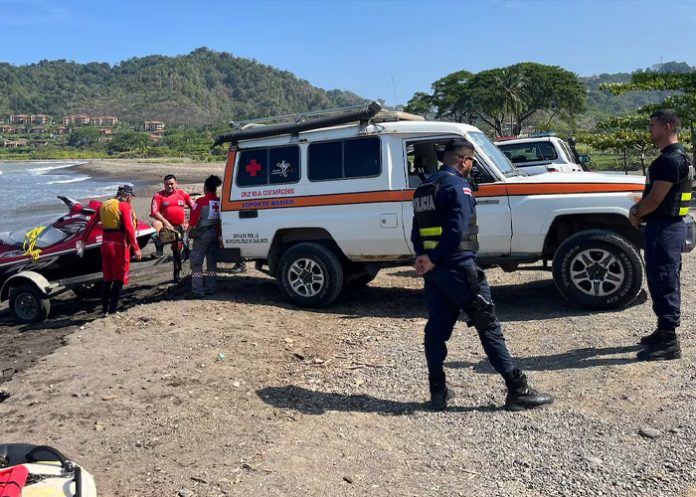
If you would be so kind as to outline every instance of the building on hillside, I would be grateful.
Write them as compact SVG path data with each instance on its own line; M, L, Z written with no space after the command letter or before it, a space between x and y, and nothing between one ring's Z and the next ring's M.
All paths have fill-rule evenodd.
M46 133L46 127L44 126L35 126L30 129L29 132L33 134L37 134Z
M55 130L55 134L59 135L63 135L67 133L67 128L65 127L61 127Z
M92 125L107 126L115 126L118 122L118 118L115 116L92 116L90 120Z
M149 132L160 132L164 131L165 127L165 126L164 122L160 121L145 121L144 124L144 131Z
M13 127L9 125L2 124L1 126L0 124L0 133L11 133L13 129Z
M100 135L111 135L113 134L113 130L110 128L100 128L99 131Z
M160 140L162 137L162 135L160 134L155 133L151 133L148 137L150 141L156 142Z
M28 139L19 139L21 140L12 141L6 140L2 141L3 145L3 147L7 148L11 148L26 147L28 143Z
M30 117L30 121L35 124L39 124L42 125L47 123L50 122L50 116L43 114L38 114L36 115L31 115Z
M83 114L74 114L63 117L63 124L66 125L74 124L77 125L90 125L90 116Z
M22 124L26 124L30 122L30 116L28 115L23 114L20 114L16 115L11 115L10 118L10 123Z

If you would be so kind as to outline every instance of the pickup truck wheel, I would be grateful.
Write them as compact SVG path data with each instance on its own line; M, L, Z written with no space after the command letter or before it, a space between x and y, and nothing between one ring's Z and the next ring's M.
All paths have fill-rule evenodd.
M350 288L361 288L366 286L374 280L377 276L378 271L374 273L368 273L358 276L352 280L349 284Z
M337 298L343 288L343 272L341 263L336 255L327 247L318 243L306 242L297 244L288 249L280 258L278 275L281 292L292 302L300 306L309 307L319 307L329 304Z
M366 286L376 278L381 268L375 264L361 264L352 264L350 270L350 279L347 283L347 286L351 288L361 288Z
M643 264L638 250L627 240L618 234L604 230L586 230L578 233L566 239L556 251L553 261L553 276L555 284L559 291L566 299L583 307L600 310L620 308L629 304L637 295L642 285L643 275Z
M50 299L40 291L34 284L28 283L24 283L10 290L9 301L10 310L14 320L19 323L23 324L41 322L47 318L50 311Z

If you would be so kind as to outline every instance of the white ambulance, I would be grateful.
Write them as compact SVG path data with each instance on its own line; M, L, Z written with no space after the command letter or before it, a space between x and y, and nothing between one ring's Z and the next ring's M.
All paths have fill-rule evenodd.
M480 249L477 260L482 267L499 266L509 272L521 265L539 261L550 262L555 284L566 298L582 306L598 309L617 308L634 300L642 285L641 233L628 223L628 210L641 196L645 178L584 174L548 173L530 176L518 171L498 148L477 128L463 123L424 121L419 116L383 111L374 101L367 109L353 110L312 120L246 128L219 136L216 143L230 143L222 195L222 234L226 255L256 261L256 267L276 277L286 298L300 306L323 306L335 300L344 286L367 285L382 267L409 264L414 257L410 236L413 215L412 198L415 188L439 167L438 154L446 142L454 137L463 137L474 144L480 168L480 188L476 194Z

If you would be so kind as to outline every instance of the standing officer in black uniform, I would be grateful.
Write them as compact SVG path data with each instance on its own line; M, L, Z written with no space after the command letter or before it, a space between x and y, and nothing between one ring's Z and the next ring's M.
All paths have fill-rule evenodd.
M661 155L649 166L643 198L630 211L630 221L637 228L643 219L646 223L644 235L645 241L644 251L647 281L657 319L657 329L649 335L643 337L640 342L646 347L637 354L639 360L664 360L681 358L681 351L675 328L680 327L680 285L681 255L686 236L686 226L682 218L687 215L691 198L694 172L682 145L677 142L680 120L676 112L670 109L656 111L650 117L649 127L653 143L661 149Z
M485 273L476 265L475 256L478 246L475 204L471 185L466 179L476 161L472 143L457 137L446 144L441 169L416 190L414 197L414 218L411 238L416 254L416 272L425 279L425 297L429 315L425 330L425 353L428 366L432 409L444 410L455 393L447 387L443 364L447 354L446 342L450 337L460 312L464 310L468 317L468 325L476 328L485 352L494 369L504 378L508 391L505 407L509 410L521 410L552 403L553 399L550 395L536 392L528 386L526 376L515 367L507 349L501 327L496 315Z

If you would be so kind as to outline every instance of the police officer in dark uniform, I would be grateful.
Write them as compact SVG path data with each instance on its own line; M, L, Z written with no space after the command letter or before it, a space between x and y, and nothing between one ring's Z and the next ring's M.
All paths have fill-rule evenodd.
M657 328L652 334L643 337L640 342L646 347L637 354L639 360L664 360L681 358L681 351L675 328L680 327L680 285L681 255L686 236L686 226L682 218L687 215L691 198L694 171L682 145L678 143L679 118L675 111L667 109L657 111L651 115L649 128L653 142L661 151L661 155L649 166L643 198L630 211L630 222L637 227L645 220L644 242L645 265L648 286L653 303L653 310L657 317Z
M483 270L476 265L475 256L478 246L475 204L471 184L466 179L476 161L472 143L458 137L448 142L445 147L441 168L416 190L414 197L414 218L411 238L416 254L416 272L425 279L425 297L429 315L425 330L424 346L428 368L432 409L444 410L455 393L447 386L443 364L447 354L446 343L462 310L467 314L469 326L475 327L485 352L494 369L504 378L508 391L505 407L509 410L521 410L552 403L553 399L550 395L536 392L528 386L526 376L515 367L507 349L501 327L496 315L489 287Z

